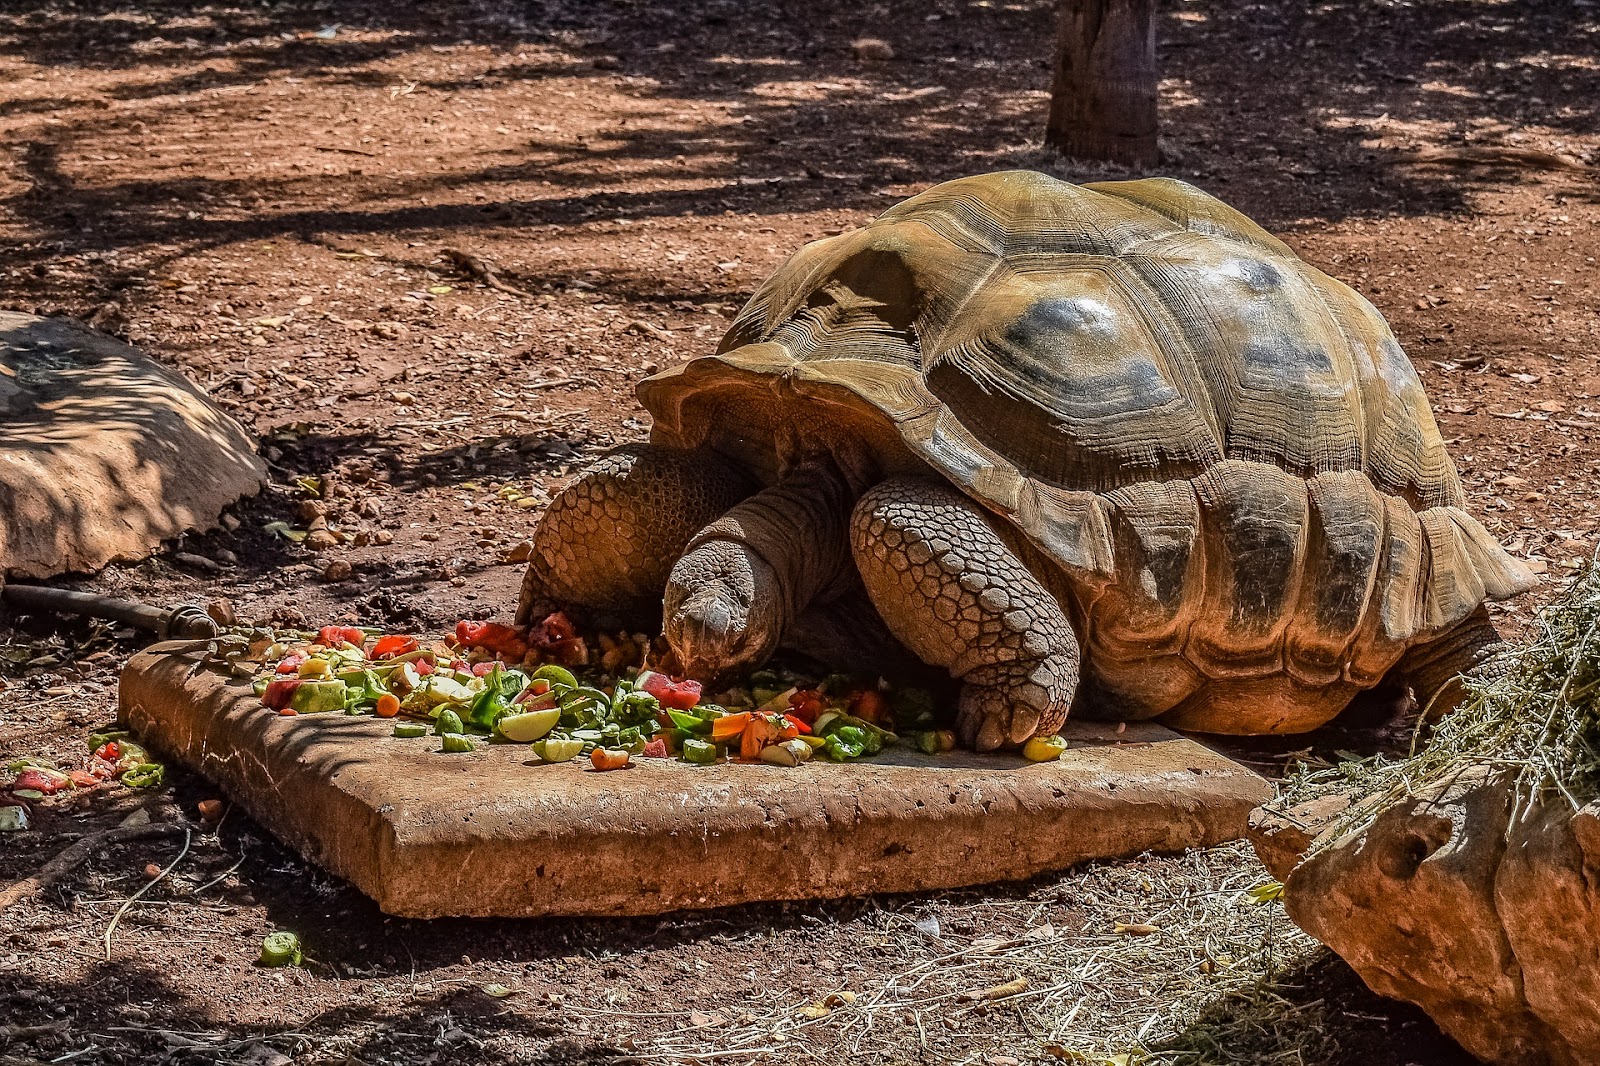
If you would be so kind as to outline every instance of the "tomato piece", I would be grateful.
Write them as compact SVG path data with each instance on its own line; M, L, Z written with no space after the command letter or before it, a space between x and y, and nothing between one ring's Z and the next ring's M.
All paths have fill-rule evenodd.
M358 648L364 646L365 640L365 634L362 630L353 627L323 626L319 630L314 643L333 648L348 644Z
M299 666L307 661L309 657L304 652L290 652L281 660L276 669L278 674L293 674L297 673Z
M670 756L665 739L661 737L656 737L645 743L642 754L646 757L655 758L666 758Z
M480 677L487 676L493 669L496 664L492 662L486 661L473 664L472 669L473 676Z
M384 693L377 698L375 709L375 714L382 718L393 718L398 714L400 707L400 699L392 693Z
M871 690L858 692L850 701L850 712L858 717L875 724L882 722L888 714L887 701L881 693Z
M751 722L752 716L751 712L742 712L735 714L729 714L713 720L712 725L711 736L714 741L727 741L739 736L746 731Z
M457 623L454 634L457 643L463 648L481 648L503 656L509 660L520 660L527 654L527 643L516 629L497 623L462 620Z
M37 769L24 769L17 777L12 786L15 789L25 789L37 791L46 795L52 795L70 786L70 779L65 775L53 775Z
M426 677L436 672L436 667L434 663L426 659L418 659L412 665L419 676Z
M818 690L802 690L794 693L790 698L790 716L808 725L815 722L826 709L828 704Z
M73 785L79 787L94 787L101 783L102 779L85 770L76 769L69 772L69 778Z
M387 635L378 639L371 651L371 658L375 660L381 660L407 654L419 650L420 644L417 638L405 635Z
M121 750L119 744L115 741L108 741L93 752L95 757L110 762L116 762L121 756Z
M282 712L288 709L295 692L302 683L298 678L275 680L269 683L261 698L264 706Z

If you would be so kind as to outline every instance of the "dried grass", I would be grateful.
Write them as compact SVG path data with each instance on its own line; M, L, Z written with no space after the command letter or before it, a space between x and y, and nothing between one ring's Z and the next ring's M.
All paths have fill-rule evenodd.
M1326 791L1353 792L1363 797L1321 842L1365 826L1379 811L1475 766L1504 771L1515 793L1513 824L1558 796L1575 809L1600 796L1600 561L1598 557L1534 618L1532 639L1507 646L1466 681L1469 695L1459 708L1423 736L1421 724L1409 759L1351 762L1296 778L1283 790L1282 804L1289 805Z
M1251 894L1266 878L1246 844L1234 844L1170 858L1083 868L1023 898L985 900L986 934L971 939L931 933L939 911L884 911L864 920L863 951L889 952L903 961L901 970L845 992L779 997L747 1001L733 1024L662 1031L640 1040L626 1061L640 1064L718 1062L986 1063L998 1055L1028 1061L1107 1063L1294 1062L1278 1052L1309 1045L1299 1025L1309 1014L1268 990L1284 969L1301 966L1321 949L1286 919L1280 904ZM1216 1059L1203 1050L1220 1040L1263 1057ZM1082 920L1081 929L1056 928L1043 915L1064 905ZM1263 1022L1262 1006L1281 1004L1276 1023ZM606 1013L599 1005L577 1009Z

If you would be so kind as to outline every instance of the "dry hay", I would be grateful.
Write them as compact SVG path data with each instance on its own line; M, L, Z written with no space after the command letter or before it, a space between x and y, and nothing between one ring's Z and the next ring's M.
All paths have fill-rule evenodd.
M1532 639L1505 646L1481 668L1465 678L1469 695L1455 711L1432 728L1420 719L1410 759L1351 761L1288 781L1274 806L1287 807L1328 792L1352 793L1361 798L1317 840L1316 851L1338 837L1369 825L1378 812L1476 766L1505 771L1515 791L1512 826L1558 796L1574 810L1600 796L1600 560L1598 556L1534 619Z
M1248 846L1237 843L1178 856L1085 867L1018 897L962 900L956 905L970 918L974 906L987 917L980 936L955 935L939 925L940 904L906 900L903 909L881 909L858 920L862 956L886 954L900 962L898 973L874 965L870 976L836 990L748 998L731 1018L727 1003L705 1024L640 1034L624 1063L809 1062L982 1064L1000 1057L1022 1062L1059 1061L1100 1064L1297 1063L1302 1049L1330 1046L1317 1032L1320 1004L1296 1004L1275 995L1277 976L1301 968L1322 950L1289 922ZM1045 915L1065 904L1074 913L1074 928L1056 928ZM565 1002L579 1015L624 1014L602 1003L580 1004Z

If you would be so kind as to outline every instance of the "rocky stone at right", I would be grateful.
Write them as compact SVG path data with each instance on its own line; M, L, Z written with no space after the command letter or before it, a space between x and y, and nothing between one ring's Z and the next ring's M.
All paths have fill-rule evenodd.
M1600 803L1575 811L1559 795L1515 818L1512 775L1476 765L1385 806L1365 827L1342 833L1336 822L1288 872L1283 899L1289 915L1300 927L1339 954L1379 994L1414 1003L1473 1055L1492 1063L1564 1066L1600 1063ZM1273 818L1253 818L1252 836L1268 865L1284 868L1282 833L1268 840L1263 829Z

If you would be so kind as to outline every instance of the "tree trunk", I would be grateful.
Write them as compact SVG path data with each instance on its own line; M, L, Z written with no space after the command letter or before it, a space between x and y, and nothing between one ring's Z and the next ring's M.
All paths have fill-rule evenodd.
M1045 142L1066 155L1143 167L1157 162L1157 69L1154 34L1154 0L1060 0L1059 32L1051 105Z

